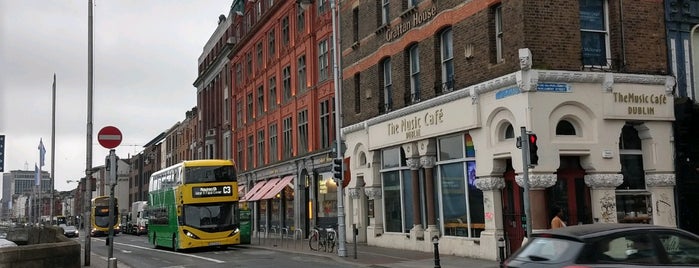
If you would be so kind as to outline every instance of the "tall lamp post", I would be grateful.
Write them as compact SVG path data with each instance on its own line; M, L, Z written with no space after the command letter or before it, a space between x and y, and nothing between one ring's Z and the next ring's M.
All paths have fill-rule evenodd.
M338 0L329 0L331 9L332 28L333 70L334 98L335 113L334 118L335 123L334 127L336 146L335 150L337 159L343 160L341 129L341 118L340 114L341 110L341 84L339 64L340 59L339 54L338 38L339 30L337 26L339 23L339 15ZM346 240L345 219L344 205L343 184L340 180L337 188L338 196L338 256L343 257L347 257L347 252L345 244ZM296 2L300 5L302 9L306 10L313 4L313 0L297 0Z

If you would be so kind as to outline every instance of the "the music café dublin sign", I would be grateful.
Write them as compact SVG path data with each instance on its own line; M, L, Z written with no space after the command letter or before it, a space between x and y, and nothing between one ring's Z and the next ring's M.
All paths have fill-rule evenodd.
M386 31L385 38L388 43L395 39L401 36L411 29L420 25L434 18L436 14L436 7L432 6L430 8L413 13L409 19L401 21L398 25L391 27Z

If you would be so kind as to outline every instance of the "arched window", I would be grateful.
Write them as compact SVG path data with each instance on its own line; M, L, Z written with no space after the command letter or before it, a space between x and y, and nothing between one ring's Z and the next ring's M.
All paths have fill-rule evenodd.
M616 195L617 219L619 222L634 223L650 223L649 212L648 208L651 204L649 192L645 191L645 174L643 164L643 156L642 145L638 130L639 123L635 123L627 122L622 129L619 139L619 151L621 166L621 173L623 176L623 183L617 188Z
M507 127L506 127L504 135L504 139L511 139L515 137L513 125L508 123Z
M576 135L576 130L573 124L567 120L563 120L559 121L556 127L556 135L572 135L572 136Z

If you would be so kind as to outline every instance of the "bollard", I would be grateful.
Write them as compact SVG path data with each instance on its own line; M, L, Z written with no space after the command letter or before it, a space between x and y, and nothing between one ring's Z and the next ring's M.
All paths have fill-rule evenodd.
M499 249L499 261L501 265L504 263L505 255L505 243L504 238L500 237L497 241L497 246Z
M358 230L355 223L354 225L353 223L353 232L354 250L354 259L357 259L357 240Z
M112 257L108 259L108 267L111 268L117 268L117 259Z
M432 242L434 246L434 261L435 265L434 268L441 268L439 256L439 245L438 247L439 242L439 238L438 236L434 236L432 239Z

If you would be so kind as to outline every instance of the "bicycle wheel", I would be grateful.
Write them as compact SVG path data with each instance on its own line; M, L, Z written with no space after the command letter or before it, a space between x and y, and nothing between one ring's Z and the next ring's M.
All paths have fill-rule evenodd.
M330 253L334 252L336 242L335 235L334 233L330 232L329 234L328 232L327 247L327 252L331 252Z
M327 246L327 237L325 236L321 236L319 242L318 250L321 251L325 251Z
M309 237L309 248L312 250L316 251L318 250L319 240L319 234L317 231L313 231Z

